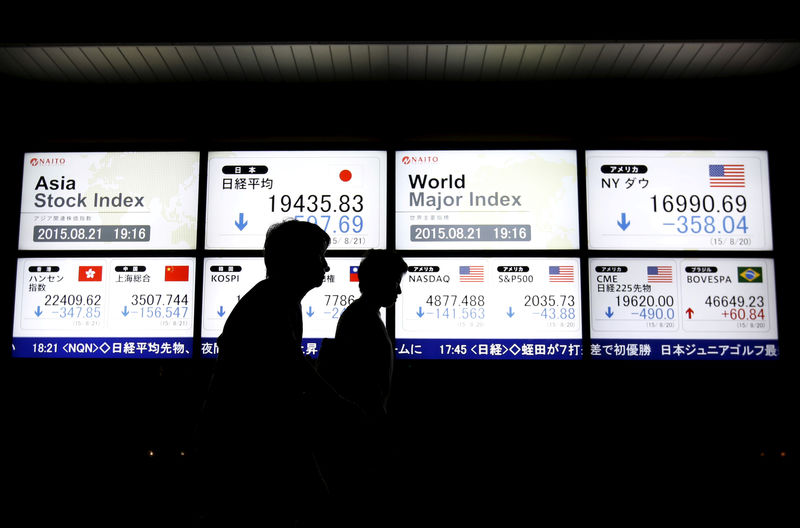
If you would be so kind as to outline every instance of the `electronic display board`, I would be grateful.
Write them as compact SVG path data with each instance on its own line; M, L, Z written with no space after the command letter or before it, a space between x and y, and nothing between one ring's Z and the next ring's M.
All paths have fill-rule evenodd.
M17 267L12 357L153 358L190 358L192 353L195 283L194 279L195 259L188 257L107 257L63 258L18 258Z
M395 213L397 250L502 249L575 249L579 248L577 169L577 153L572 150L482 150L478 151L401 151L396 153L396 208Z
M206 258L204 264L202 328L201 333L201 356L214 358L217 354L217 339L222 331L228 315L242 296L266 276L263 258L257 257L246 257L238 258L226 257L222 258ZM326 259L330 268L321 286L310 291L302 300L303 316L303 349L307 356L315 357L323 338L334 337L339 316L350 303L360 296L357 273L360 257L332 257ZM385 321L385 308L380 311Z
M695 359L775 359L779 356L774 264L772 259L741 257L732 258L613 258L589 259L591 322L591 357L601 359L659 359L672 360Z
M579 258L523 258L433 257L429 258L406 258L409 269L402 282L402 292L395 306L396 357L402 359L580 359L582 355L580 266Z
M766 151L586 151L586 164L589 249L654 250L772 250L772 240L768 158Z
M263 249L265 232L273 224L289 217L317 223L332 237L330 249L353 249L386 248L386 153L377 151L280 151L276 152L210 152L208 158L208 175L206 221L206 249Z
M56 153L26 153L24 162L20 216L19 250L173 249L195 249L197 241L198 185L199 177L199 152L60 152Z

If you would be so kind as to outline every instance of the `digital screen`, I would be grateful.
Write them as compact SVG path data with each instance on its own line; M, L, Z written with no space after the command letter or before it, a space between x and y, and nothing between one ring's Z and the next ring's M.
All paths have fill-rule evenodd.
M332 240L329 249L351 249L386 248L386 153L348 151L308 152L210 152L208 162L207 212L206 225L206 249L263 249L265 233L272 224L290 218L316 223L330 235Z
M772 240L768 161L766 151L587 151L586 159L589 249L690 250L772 250Z
M24 250L171 249L195 249L197 240L198 186L199 176L199 152L63 152L59 153L26 153L24 159L19 240L19 248Z
M590 259L591 356L600 359L667 359L672 360L695 359L775 359L779 356L774 265L772 259L738 257L713 259L663 258L638 258Z
M402 250L499 249L575 249L579 248L577 169L576 150L488 150L484 151L401 151L396 154L396 248Z
M580 264L577 258L465 258L406 258L409 268L402 282L402 292L395 306L396 357L406 359L581 359L582 351Z
M189 358L192 354L194 299L194 258L180 257L161 258L135 257L125 258L89 257L83 258L22 258L17 260L17 268L12 356L19 357L149 358Z
M214 357L218 354L217 341L229 314L240 298L257 283L265 278L265 268L263 259L259 257L238 258L207 258L204 263L203 292L203 310L201 340L201 356ZM339 316L350 303L360 296L357 273L361 257L332 257L326 259L330 268L321 286L310 291L302 300L303 324L303 352L308 356L315 357L323 338L334 338ZM380 311L385 321L385 309Z

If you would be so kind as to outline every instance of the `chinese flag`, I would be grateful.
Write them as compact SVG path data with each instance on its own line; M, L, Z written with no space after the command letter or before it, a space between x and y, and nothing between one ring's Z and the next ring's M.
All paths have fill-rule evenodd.
M79 282L86 281L97 282L102 281L102 266L79 266L79 275L78 280Z
M350 266L350 273L349 271L350 278L350 282L359 282L358 275L358 266Z
M189 281L189 265L183 265L181 266L165 266L165 281Z

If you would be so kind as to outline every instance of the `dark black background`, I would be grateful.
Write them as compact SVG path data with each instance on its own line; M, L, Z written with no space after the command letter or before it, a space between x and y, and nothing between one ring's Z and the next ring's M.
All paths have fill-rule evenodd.
M414 525L448 526L480 519L493 526L539 523L554 516L563 521L645 523L657 520L741 519L748 514L763 522L786 506L794 466L797 362L794 347L794 240L798 105L797 71L759 77L715 80L610 80L502 83L390 82L326 84L162 84L131 86L34 83L0 77L3 120L0 129L4 242L2 306L7 344L11 331L22 153L49 150L360 148L393 149L412 148L577 148L613 148L764 149L769 151L775 251L761 253L776 260L781 359L773 362L545 362L399 362L394 396L396 471L390 493L394 507L385 517ZM16 512L41 520L74 519L113 525L128 519L175 526L188 523L197 496L187 472L189 439L209 373L208 361L14 360L4 354L2 366L4 455L13 492L5 498ZM779 13L711 13L695 18L677 6L653 24L654 12L628 11L624 17L597 7L590 17L542 9L528 19L504 12L433 12L414 6L357 16L349 12L299 25L280 23L300 15L275 9L253 17L220 16L208 25L198 7L161 17L157 8L141 5L107 13L102 24L78 24L45 9L4 19L6 43L132 42L438 40L794 38L794 30ZM607 255L586 251L585 239L581 251L558 253L586 257Z

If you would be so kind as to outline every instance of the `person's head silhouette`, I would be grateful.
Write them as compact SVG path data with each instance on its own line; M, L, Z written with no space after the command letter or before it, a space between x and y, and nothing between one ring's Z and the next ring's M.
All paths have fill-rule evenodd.
M325 257L325 253L330 243L330 238L324 230L314 223L290 219L270 226L266 234L264 248L264 259L268 279L277 281L284 287L303 295L312 289L321 285L325 274L329 269Z
M408 267L404 260L395 252L387 250L369 250L358 267L359 288L364 298L372 304L381 307L388 307L395 303L397 297L401 292L400 283L403 276L407 271Z

